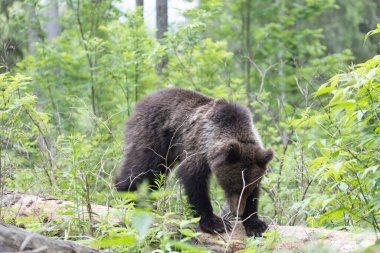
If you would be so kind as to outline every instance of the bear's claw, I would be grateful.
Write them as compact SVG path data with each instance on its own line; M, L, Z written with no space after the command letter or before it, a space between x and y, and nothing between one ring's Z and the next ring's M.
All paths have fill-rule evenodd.
M230 222L219 217L215 215L214 215L210 218L201 218L199 225L201 230L204 232L212 234L223 233L231 231L232 227Z
M243 222L247 236L262 237L262 233L264 233L268 228L267 224L259 219L257 218L252 218L245 221Z

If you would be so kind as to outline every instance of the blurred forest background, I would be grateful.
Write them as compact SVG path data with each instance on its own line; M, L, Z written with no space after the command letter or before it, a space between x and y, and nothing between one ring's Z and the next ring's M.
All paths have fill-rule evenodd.
M253 120L266 146L274 148L276 155L264 180L260 208L263 219L272 224L315 226L353 230L368 230L380 232L380 69L380 40L376 34L380 32L380 2L376 0L200 0L187 10L177 10L178 20L167 18L176 0L1 0L0 5L0 191L8 190L55 197L73 201L71 222L63 224L45 224L37 217L12 220L15 224L23 222L29 229L53 236L59 236L122 252L178 249L191 247L185 242L198 234L186 224L196 223L174 177L157 193L150 194L144 189L135 194L125 194L122 199L112 186L113 177L122 160L124 122L133 111L135 104L145 95L159 88L177 86L199 91L209 96L236 101L249 107L253 114ZM117 228L105 222L94 226L79 214L81 207L95 203L127 210L125 217L126 226ZM180 244L167 232L169 220L166 214L178 214L184 222ZM213 203L217 212L223 202L222 194L213 181ZM143 16L143 9L153 7L156 15ZM137 198L146 203L136 207L129 201ZM156 28L148 24L147 18L156 18ZM152 217L163 219L160 225L155 224ZM11 218L2 216L0 211L1 218L9 223Z

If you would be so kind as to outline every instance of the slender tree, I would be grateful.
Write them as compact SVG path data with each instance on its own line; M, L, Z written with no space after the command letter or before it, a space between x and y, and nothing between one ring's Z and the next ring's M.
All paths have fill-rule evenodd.
M251 33L251 0L246 0L246 4L245 2L246 8L245 26L246 32L246 46L247 55L246 66L246 91L248 98L249 106L252 110L251 106L252 100L253 102L251 91L251 63L252 59L251 48L251 37L250 39Z
M156 3L156 23L157 27L156 38L160 41L162 41L163 36L164 38L164 33L167 32L168 28L168 1L166 0L157 0ZM158 75L162 75L162 70L168 63L168 59L165 55L161 61L161 62L157 64L156 69L157 76Z
M136 0L136 7L141 7L143 10L144 5L144 1L142 0Z
M139 11L142 18L144 17L144 0L136 0L136 10L137 10Z
M38 23L36 15L35 7L31 5L24 5L24 9L28 12L28 16L29 20L27 24L26 24L28 28L28 52L31 54L35 54L36 52L34 45L38 40L39 36L38 35L38 29L36 29Z
M47 2L46 15L48 19L45 25L45 30L48 41L50 41L55 38L59 36L61 32L61 27L59 21L59 8L58 1L56 0L50 0Z

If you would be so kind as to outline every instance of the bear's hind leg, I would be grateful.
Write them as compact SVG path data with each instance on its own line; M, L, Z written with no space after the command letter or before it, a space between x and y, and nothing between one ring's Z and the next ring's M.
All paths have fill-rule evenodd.
M139 184L141 184L143 180L148 180L149 185L154 186L155 184L155 179L157 178L157 174L166 172L165 160L161 155L152 149L148 148L130 148L129 152L126 152L125 159L121 168L115 179L115 186L118 191L136 191Z

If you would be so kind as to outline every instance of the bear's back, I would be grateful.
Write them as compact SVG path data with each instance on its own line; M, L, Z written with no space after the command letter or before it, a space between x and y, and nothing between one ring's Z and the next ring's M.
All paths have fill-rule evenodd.
M187 109L192 108L192 109L210 102L214 100L213 99L199 93L189 90L178 88L166 88L168 89L163 89L153 93L147 96L136 105L136 112L141 110L145 111L148 108L162 108L160 109L166 108L170 109L175 110L182 108Z
M145 97L139 102L137 104L134 113L127 121L125 130L127 138L133 136L137 138L145 135L149 132L150 134L155 135L170 128L174 130L184 123L188 117L196 112L197 108L207 104L212 103L214 99L193 91L179 88L167 88L155 92Z
M199 107L207 104L213 101L213 99L196 92L184 89L176 88L166 88L153 93L147 96L139 102L136 106L135 112L133 117L139 120L145 119L149 122L154 122L158 121L162 124L175 118L182 118L192 113Z

